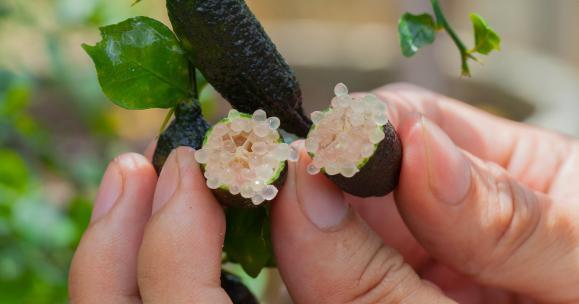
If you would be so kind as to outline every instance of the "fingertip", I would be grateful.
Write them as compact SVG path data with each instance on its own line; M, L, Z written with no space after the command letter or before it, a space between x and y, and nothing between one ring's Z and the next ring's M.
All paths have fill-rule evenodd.
M403 146L403 157L401 170L399 184L394 193L397 206L400 214L408 227L416 237L419 237L424 229L436 230L438 226L431 226L433 221L440 217L441 213L439 203L433 194L429 184L429 161L427 155L427 142L424 130L424 121L422 115L414 114L401 124L400 135Z
M188 299L192 302L198 302L208 296L202 293L194 293L190 291L217 290L220 285L220 270L222 249L225 232L225 216L222 208L205 184L205 180L194 157L195 150L188 147L179 147L172 152L162 170L156 190L154 213L146 228L139 256L139 285L145 290L142 294L144 300L154 302L163 299Z
M132 152L128 152L120 155L115 158L113 162L117 163L122 170L128 172L142 170L147 170L148 168L152 168L152 166L148 160L143 155L136 153Z
M101 218L108 213L120 196L123 188L124 180L121 169L117 163L113 161L107 167L104 174L95 199L90 222L94 222Z
M143 193L139 189L147 190L153 188L156 181L156 175L154 169L148 160L142 155L135 153L126 153L118 156L110 163L105 172L99 190L95 199L95 203L91 217L91 223L95 222L104 216L124 197L133 195L133 193L138 193L140 198L148 193L152 194L152 191Z
M157 180L157 176L154 168L150 161L144 156L140 154L132 152L122 154L114 159L113 162L117 165L126 184L134 182L147 184L147 186L152 184L153 188Z
M169 155L166 160L161 170L154 194L153 205L153 213L156 213L170 198L176 190L180 182L180 176L179 169L176 156L176 150L173 150Z
M210 193L209 188L205 187L205 178L202 173L199 163L196 161L195 156L196 151L194 148L187 146L180 146L174 150L172 154L174 154L176 163L177 163L180 174L180 185L183 185L185 187L193 187L195 191L199 191L203 190L205 192Z
M403 298L407 298L405 291L420 288L420 292L432 297L441 296L430 288L422 288L418 277L395 250L384 246L381 239L351 210L341 190L337 187L323 174L309 175L306 168L312 160L301 146L301 156L298 163L290 163L288 176L290 180L282 189L272 211L272 238L278 266L292 297L296 302L335 303L349 302L353 299L363 302L373 303L382 302L397 302ZM300 147L302 143L296 142L296 146ZM411 294L408 298L417 297Z
M304 161L300 162L297 169L296 190L299 205L306 218L316 227L322 231L332 231L337 229L345 220L349 214L350 209L342 191L322 173L312 175L308 173L306 168L311 160L304 159Z
M408 120L419 115L418 111L422 110L417 103L402 96L403 92L418 92L425 93L424 89L407 83L395 83L386 85L374 90L373 93L374 93L387 104L387 114L390 121L397 130L402 126L402 123L408 122ZM414 99L418 98L418 95L413 97Z
M433 208L438 208L437 204L457 205L464 200L471 188L471 169L470 164L463 153L439 127L421 115L415 115L404 123L401 129L401 139L404 147L403 163L400 178L400 183L396 192L397 201L402 207L420 209L426 214L431 214Z
M130 206L128 206L127 211L132 212L136 210L131 208L146 209L147 213L150 214L151 206L154 190L157 180L157 176L154 168L150 162L141 154L131 152L123 154L114 159L113 163L116 163L123 178L123 187L122 196L118 199L124 202L128 202Z
M195 159L195 149L189 147L183 146L177 148L171 152L164 167L163 168L155 191L153 212L158 213L162 211L167 215L180 217L184 215L177 210L184 208L190 209L187 213L194 212L202 215L210 220L214 219L219 222L219 218L223 216L223 210L213 195L210 189L206 186L206 182L199 165ZM167 206L168 210L160 210Z
M272 217L272 233L280 235L280 239L284 238L282 235L286 234L288 227L300 227L299 224L302 218L295 207L297 204L296 184L299 171L300 163L305 162L309 162L309 156L303 148L303 140L296 140L291 145L299 151L299 158L297 162L287 162L288 168L286 181L281 188L278 195L272 203L272 207L271 211ZM280 242L278 245L282 247L288 243ZM284 249L280 247L280 252L284 252ZM277 239L277 237L273 235L273 239ZM276 245L274 241L274 246Z
M293 148L297 150L299 154L298 160L296 162L290 161L287 162L287 166L288 170L286 180L281 188L279 193L272 204L272 213L277 213L276 209L278 205L282 206L290 201L295 202L297 198L296 193L296 180L300 170L299 168L301 163L309 163L311 159L304 147L304 139L299 139L294 141L290 144ZM284 212L280 212L280 216L283 216Z
M471 167L464 154L454 143L445 132L429 120L424 118L422 124L424 140L425 140L429 187L437 200L444 204L457 205L464 201L471 188Z
M421 183L426 175L427 169L426 150L422 125L422 115L415 113L407 119L402 122L398 130L403 148L403 153L401 170L399 184L395 192L395 197L401 194L419 192L415 194L423 193L425 189L422 191L415 191L416 187L420 187L425 184Z

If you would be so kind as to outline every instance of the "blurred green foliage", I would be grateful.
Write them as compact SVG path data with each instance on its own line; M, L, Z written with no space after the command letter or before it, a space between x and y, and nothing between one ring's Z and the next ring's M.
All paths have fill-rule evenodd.
M30 2L9 0L0 2L0 35L9 35L14 28L23 29L42 38L41 48L30 52L32 59L40 57L48 58L47 65L48 69L43 71L36 70L34 65L12 64L12 60L19 55L4 52L0 64L0 303L66 303L68 268L75 248L88 223L91 207L90 199L93 195L107 160L115 148L116 131L109 114L110 106L100 92L93 70L87 66L75 66L67 62L67 46L64 42L71 28L78 29L96 30L96 25L127 17L130 4L121 1L83 0L45 0ZM50 118L41 119L49 111L74 113L78 129L87 130L85 136L96 143L100 150L73 156L64 149L61 136L50 127ZM51 100L56 100L53 105L40 104ZM46 6L53 11L42 11ZM43 20L48 18L50 26Z
M90 217L91 202L107 162L121 151L130 151L129 143L122 142L117 135L117 126L111 114L112 104L107 101L99 86L94 68L80 47L80 43L87 41L86 35L97 37L98 27L117 22L136 15L151 15L146 12L159 13L158 9L163 3L142 3L132 8L131 1L89 0L1 0L0 5L0 127L0 303L66 303L68 268L75 249ZM216 112L214 100L216 95L213 89L205 84L200 74L201 101L204 113L212 117ZM75 54L81 54L81 65Z
M44 148L51 146L48 138L28 111L33 88L31 82L6 71L0 69L0 233L0 303L66 303L66 281L68 264L82 231L86 227L91 205L78 194L62 207L53 202L47 201L40 175L41 170L55 170L53 151Z

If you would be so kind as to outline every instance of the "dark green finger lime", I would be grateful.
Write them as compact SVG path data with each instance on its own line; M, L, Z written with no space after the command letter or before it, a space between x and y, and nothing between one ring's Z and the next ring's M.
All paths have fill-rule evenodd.
M263 109L269 114L280 118L283 129L302 137L306 135L311 122L304 113L301 106L302 94L294 73L280 54L258 21L243 0L167 0L167 8L173 28L187 52L192 63L221 94L228 101L241 112L252 113L258 109Z

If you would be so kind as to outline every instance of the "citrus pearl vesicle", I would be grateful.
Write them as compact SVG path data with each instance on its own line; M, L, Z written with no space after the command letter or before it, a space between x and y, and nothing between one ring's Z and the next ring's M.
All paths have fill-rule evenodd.
M241 113L236 110L231 110L226 118L217 123L208 131L202 148L196 151L195 158L202 166L208 187L212 189L222 204L235 207L251 207L273 200L279 191L277 181L285 177L286 161L295 159L295 154L290 146L284 142L278 130L280 123L279 119L275 117L267 117L265 111L258 109L251 115ZM237 203L240 196L242 203Z
M305 142L305 148L312 158L312 162L307 167L307 172L312 175L323 172L333 181L345 191L358 196L382 196L393 190L397 183L401 164L402 148L399 138L386 115L386 104L375 95L369 94L361 97L348 95L348 88L340 82L334 89L335 96L332 100L330 108L324 111L316 111L311 114L312 126Z

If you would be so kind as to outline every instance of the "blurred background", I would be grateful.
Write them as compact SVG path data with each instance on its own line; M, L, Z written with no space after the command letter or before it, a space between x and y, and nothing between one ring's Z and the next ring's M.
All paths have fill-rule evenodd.
M144 0L131 8L131 0L0 0L0 303L65 303L68 266L75 247L88 221L92 200L107 162L122 151L141 151L158 133L166 110L127 111L116 107L106 99L100 90L92 63L80 47L81 43L93 44L99 40L98 26L119 22L128 17L139 15L151 16L169 24L163 1ZM285 57L294 68L301 83L307 112L325 107L337 82L345 82L352 91L368 90L389 82L408 81L460 99L496 114L579 136L579 33L574 31L579 27L575 12L579 11L579 2L574 0L539 1L529 0L441 1L447 17L466 43L472 45L472 31L467 13L478 12L503 37L502 51L482 58L483 65L471 64L473 78L460 78L459 53L445 34L439 35L434 45L420 51L415 58L407 59L401 56L396 34L397 20L404 11L418 13L430 10L429 1L425 0L278 0L247 0L249 4ZM251 288L271 303L279 303L280 279L270 270L251 283ZM215 120L228 111L227 104L208 86L202 93L203 110L210 120Z

